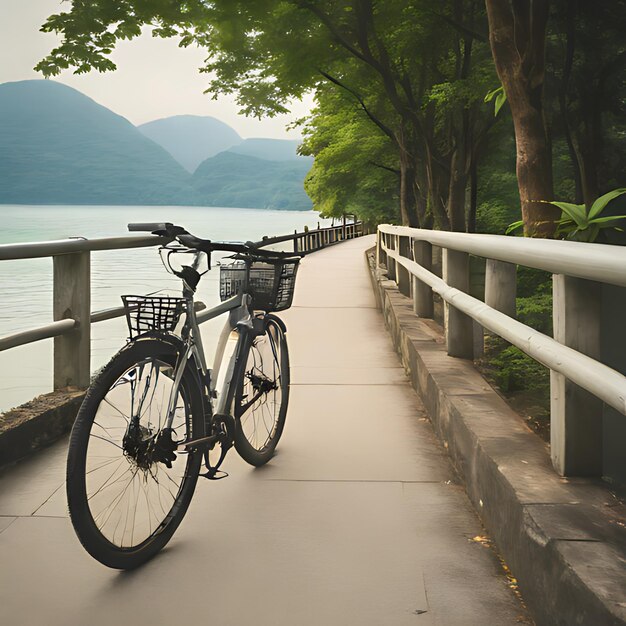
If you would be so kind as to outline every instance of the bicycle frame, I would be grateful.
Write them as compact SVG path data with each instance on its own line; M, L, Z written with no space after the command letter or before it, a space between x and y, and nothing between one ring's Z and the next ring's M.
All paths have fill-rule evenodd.
M174 375L168 406L167 428L170 428L173 421L178 390L188 360L192 357L204 381L209 381L206 396L208 402L212 403L213 399L217 394L218 404L215 413L228 415L234 393L231 384L239 349L234 350L229 360L224 380L219 394L216 387L218 378L223 362L228 339L232 331L243 327L252 330L253 324L249 308L250 296L245 293L235 296L210 309L197 314L194 309L193 292L186 287L182 293L187 302L187 317L181 333L185 344L185 351L179 360ZM202 322L217 318L226 313L230 313L219 336L212 369L208 369L199 326ZM184 448L193 442L184 442Z

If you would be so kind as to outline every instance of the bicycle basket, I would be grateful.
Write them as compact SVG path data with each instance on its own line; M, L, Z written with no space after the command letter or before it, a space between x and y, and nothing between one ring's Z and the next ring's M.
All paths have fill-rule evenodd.
M183 310L184 300L181 298L165 296L128 296L122 296L131 339L137 336L152 330L158 330L173 331L179 320Z
M252 309L257 310L262 310L267 312L284 310L290 308L293 298L297 271L300 258L294 259L283 259L256 261L236 261L226 265L222 265L220 269L220 297L222 301L241 293L245 287L247 292L252 298Z

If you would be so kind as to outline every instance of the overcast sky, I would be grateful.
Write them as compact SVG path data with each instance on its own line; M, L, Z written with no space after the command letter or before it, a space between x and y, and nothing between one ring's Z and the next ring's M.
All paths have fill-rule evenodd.
M243 137L298 138L298 131L287 131L285 127L291 121L306 114L312 105L312 99L293 105L292 114L278 118L259 120L238 115L233 99L221 96L216 102L202 92L207 86L209 76L197 72L206 55L198 48L179 49L175 41L144 36L134 40L120 42L112 57L118 67L117 71L104 74L96 72L78 76L66 71L54 79L78 90L136 124L177 114L209 115L229 124ZM0 83L42 77L31 68L57 44L57 36L39 32L39 27L50 14L68 10L70 5L56 0L0 0Z

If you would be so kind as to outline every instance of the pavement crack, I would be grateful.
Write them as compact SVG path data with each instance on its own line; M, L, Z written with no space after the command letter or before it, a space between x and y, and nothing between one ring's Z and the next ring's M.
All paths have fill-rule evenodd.
M45 501L36 508L30 515L35 516L37 512L64 486L64 482L52 492Z
M0 515L0 518L12 518L7 525L1 528L0 529L0 534L6 530L16 521L17 517L15 516Z

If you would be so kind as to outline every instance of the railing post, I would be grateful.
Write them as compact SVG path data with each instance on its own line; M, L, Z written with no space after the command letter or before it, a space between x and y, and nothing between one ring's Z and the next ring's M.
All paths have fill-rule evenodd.
M384 259L384 251L382 247L382 241L384 234L377 228L376 239L376 268L379 269Z
M485 287L485 303L489 306L503 313L512 318L516 318L516 279L517 265L496 260L487 259L486 264Z
M400 292L407 297L411 297L411 276L409 272L405 267L398 263L397 266L397 276L398 288ZM411 259L411 250L409 237L404 236L398 236L398 248L400 256Z
M561 374L551 371L551 452L553 465L558 473L564 476L602 476L602 402L594 396L568 380ZM561 343L595 359L600 359L601 285L595 282L562 275L553 275L553 320L554 338Z
M429 318L433 318L433 293L431 287L413 275L413 311L420 317ZM432 268L432 247L430 243L425 241L413 240L413 252L415 262L430 272Z
M72 386L84 389L90 384L90 252L80 252L53 256L53 319L56 321L68 318L74 319L78 324L76 328L68 333L54 338L53 377L54 390Z
M452 306L445 303L444 315L447 346L448 355L455 357L473 359L473 324L471 318ZM448 285L466 293L469 291L469 254L449 249L443 249L443 274L444 280Z
M387 277L391 280L396 281L396 262L391 256L387 256ZM387 236L387 247L392 250L397 249L396 242L396 236L389 234Z

